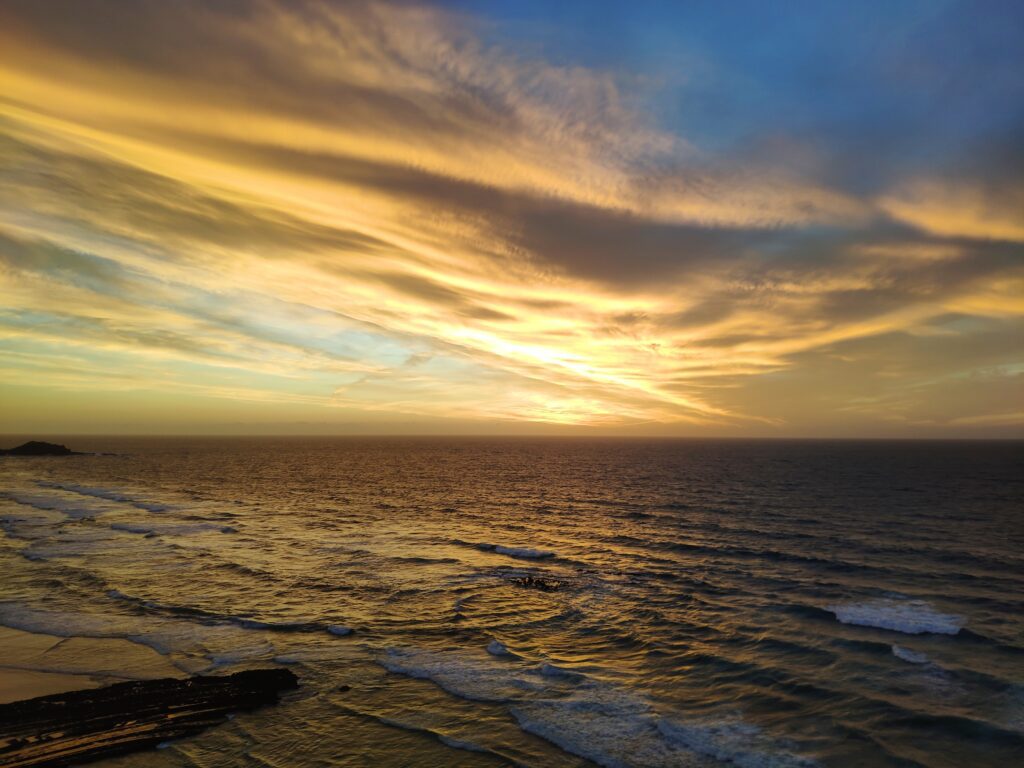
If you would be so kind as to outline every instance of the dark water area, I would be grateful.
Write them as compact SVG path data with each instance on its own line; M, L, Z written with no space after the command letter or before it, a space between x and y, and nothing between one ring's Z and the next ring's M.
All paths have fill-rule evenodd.
M1018 442L772 441L426 438L76 438L71 448L116 455L0 459L0 626L64 637L120 638L159 651L184 674L283 664L302 677L302 688L278 707L240 716L227 725L154 752L108 762L120 766L499 766L1024 766L1024 444Z

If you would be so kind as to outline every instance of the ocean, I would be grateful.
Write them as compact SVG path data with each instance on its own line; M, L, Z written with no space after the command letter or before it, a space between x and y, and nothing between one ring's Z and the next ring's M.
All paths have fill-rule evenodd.
M66 638L116 640L189 674L283 665L299 674L302 686L274 707L244 714L197 737L102 764L112 766L739 766L746 768L857 766L1024 766L1024 444L1015 442L790 441L507 438L78 438L63 440L86 456L0 459L0 627ZM79 651L6 660L0 636L0 666L131 677L130 666L77 639Z

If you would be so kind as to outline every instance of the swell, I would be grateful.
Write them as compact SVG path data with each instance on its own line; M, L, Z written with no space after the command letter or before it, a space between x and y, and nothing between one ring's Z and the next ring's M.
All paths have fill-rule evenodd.
M955 635L942 635L944 642L963 643L969 643L984 646L1004 653L1015 655L1024 654L1024 648L1013 644L1008 644L965 626L960 628ZM834 624L839 623L834 612L825 608L811 604L791 602L774 606L779 610L805 618ZM874 632L881 632L895 637L904 633L882 628L852 624L848 626L853 629Z
M264 619L250 615L239 615L208 610L190 606L166 604L129 595L112 588L107 594L110 598L124 602L136 607L140 613L169 617L184 618L207 624L231 624L247 629L255 629L280 632L326 632L331 625L327 622L305 621L277 621Z
M811 681L805 670L791 670L769 665L727 658L716 653L698 652L683 658L713 679L716 690L724 690L724 686L734 686L747 697L756 688L759 696L769 700L774 694L786 701L800 700L800 710L808 706L819 707L828 704L845 713L842 721L847 727L870 730L872 723L884 722L887 727L946 734L958 738L982 741L1007 750L1024 749L1024 734L988 719L959 714L957 701L948 702L942 698L924 698L912 693L887 693L871 689L852 681L838 688L833 679ZM962 680L984 685L994 692L1012 693L1020 689L1009 681L964 670L941 668L942 673L953 674ZM876 644L870 651L891 656L891 646Z
M760 549L737 546L732 544L712 545L678 541L643 539L628 535L621 534L601 540L617 546L625 545L635 548L640 558L647 551L670 552L691 555L701 555L718 558L800 564L832 571L899 577L911 576L928 580L944 580L950 578L958 580L997 581L1013 588L1024 587L1024 578L1018 580L1001 572L1000 576L991 576L986 573L966 573L962 571L937 571L935 566L943 560L928 560L922 555L921 567L873 562L855 562L826 554L802 554L779 549Z
M88 487L72 484L65 484L46 481L36 481L40 487L55 489L82 496L96 498L119 503L127 504L149 512L162 512L173 508L169 505L140 500L116 490L105 488Z
M507 764L516 765L522 765L513 755L472 742L457 738L439 728L435 729L396 718L364 711L338 702L332 702L332 706L348 715L365 719L382 725L428 736L451 748L483 754Z

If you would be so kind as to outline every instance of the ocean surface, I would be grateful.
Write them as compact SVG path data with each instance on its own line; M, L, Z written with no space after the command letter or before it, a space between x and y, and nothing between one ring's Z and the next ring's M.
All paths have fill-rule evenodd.
M156 751L106 762L110 766L739 766L746 768L825 766L1024 766L1024 444L1017 442L882 442L421 438L279 438L195 439L75 438L70 447L105 454L57 458L0 458L0 626L67 637L122 638L158 651L183 672L226 672L251 666L286 665L301 677L302 687L283 702Z

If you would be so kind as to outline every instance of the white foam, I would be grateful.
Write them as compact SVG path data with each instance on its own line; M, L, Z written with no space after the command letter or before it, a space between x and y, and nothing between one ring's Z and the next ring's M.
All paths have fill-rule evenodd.
M271 657L275 649L268 641L254 644L234 647L222 651L206 654L214 668L234 665L244 661Z
M410 648L389 648L377 661L389 671L405 674L411 677L430 680L453 695L474 701L503 702L515 700L525 693L541 691L546 687L543 683L535 680L523 670L484 658L479 659L448 652L422 650Z
M486 646L486 651L492 655L497 656L510 656L511 654L507 647L502 643L496 639L494 639Z
M9 536L30 541L50 535L67 519L58 512L32 507L18 510L17 512L0 515L0 526Z
M350 627L340 625L328 625L327 630L330 634L338 636L345 636L350 635L354 630Z
M523 729L550 741L566 751L608 768L677 768L710 766L710 762L664 735L657 729L657 716L648 702L635 695L606 686L587 686L568 698L526 702L512 707L510 711Z
M865 602L849 603L830 606L826 609L831 611L841 623L878 628L910 634L932 633L953 635L957 634L966 622L962 616L940 613L926 602L917 600L878 599Z
M497 545L493 548L496 553L518 558L535 559L554 557L555 553L551 551L535 549L523 547L512 547L501 545Z
M71 493L120 502L129 502L132 500L125 496L120 492L112 489L89 487L72 484L64 484L45 481L40 481L36 484L41 487L52 488L67 491Z
M566 751L608 768L711 768L725 761L747 768L806 768L815 764L793 754L785 743L775 740L738 718L720 723L683 723L666 717L643 695L546 664L532 669L513 663L445 652L408 649L391 649L378 661L390 671L430 680L449 692L466 699L505 703L522 729L546 739Z
M792 754L786 744L767 735L758 727L740 720L726 720L714 722L681 723L662 717L657 725L660 732L668 738L694 751L719 761L744 768L809 768L816 765L814 761Z
M542 663L537 671L543 676L548 677L559 677L569 679L583 679L584 675L547 663Z
M738 718L719 722L683 722L660 715L642 696L602 684L588 683L567 699L537 701L514 707L511 711L523 729L553 742L565 750L608 768L639 768L712 767L725 763L746 768L810 768L817 764L792 753L788 744L764 734L759 728Z
M928 663L929 659L927 655L922 653L911 650L897 645L892 645L892 652L894 656L904 661L915 664L923 664Z
M116 545L117 534L102 526L75 526L71 531L58 525L55 530L24 526L18 526L11 531L14 536L31 541L29 549L22 552L23 556L31 556L43 559L74 558L100 551L107 555L113 555L115 551L125 549Z
M5 495L16 503L46 511L57 511L72 519L80 519L100 514L101 510L85 507L78 502L74 502L56 497L33 494L18 494L10 493Z
M130 504L138 508L153 512L160 512L172 509L168 505L138 500L126 495L120 490L97 487L90 487L73 484L62 484L43 481L39 481L37 485L66 491L83 496L89 496L119 503Z

